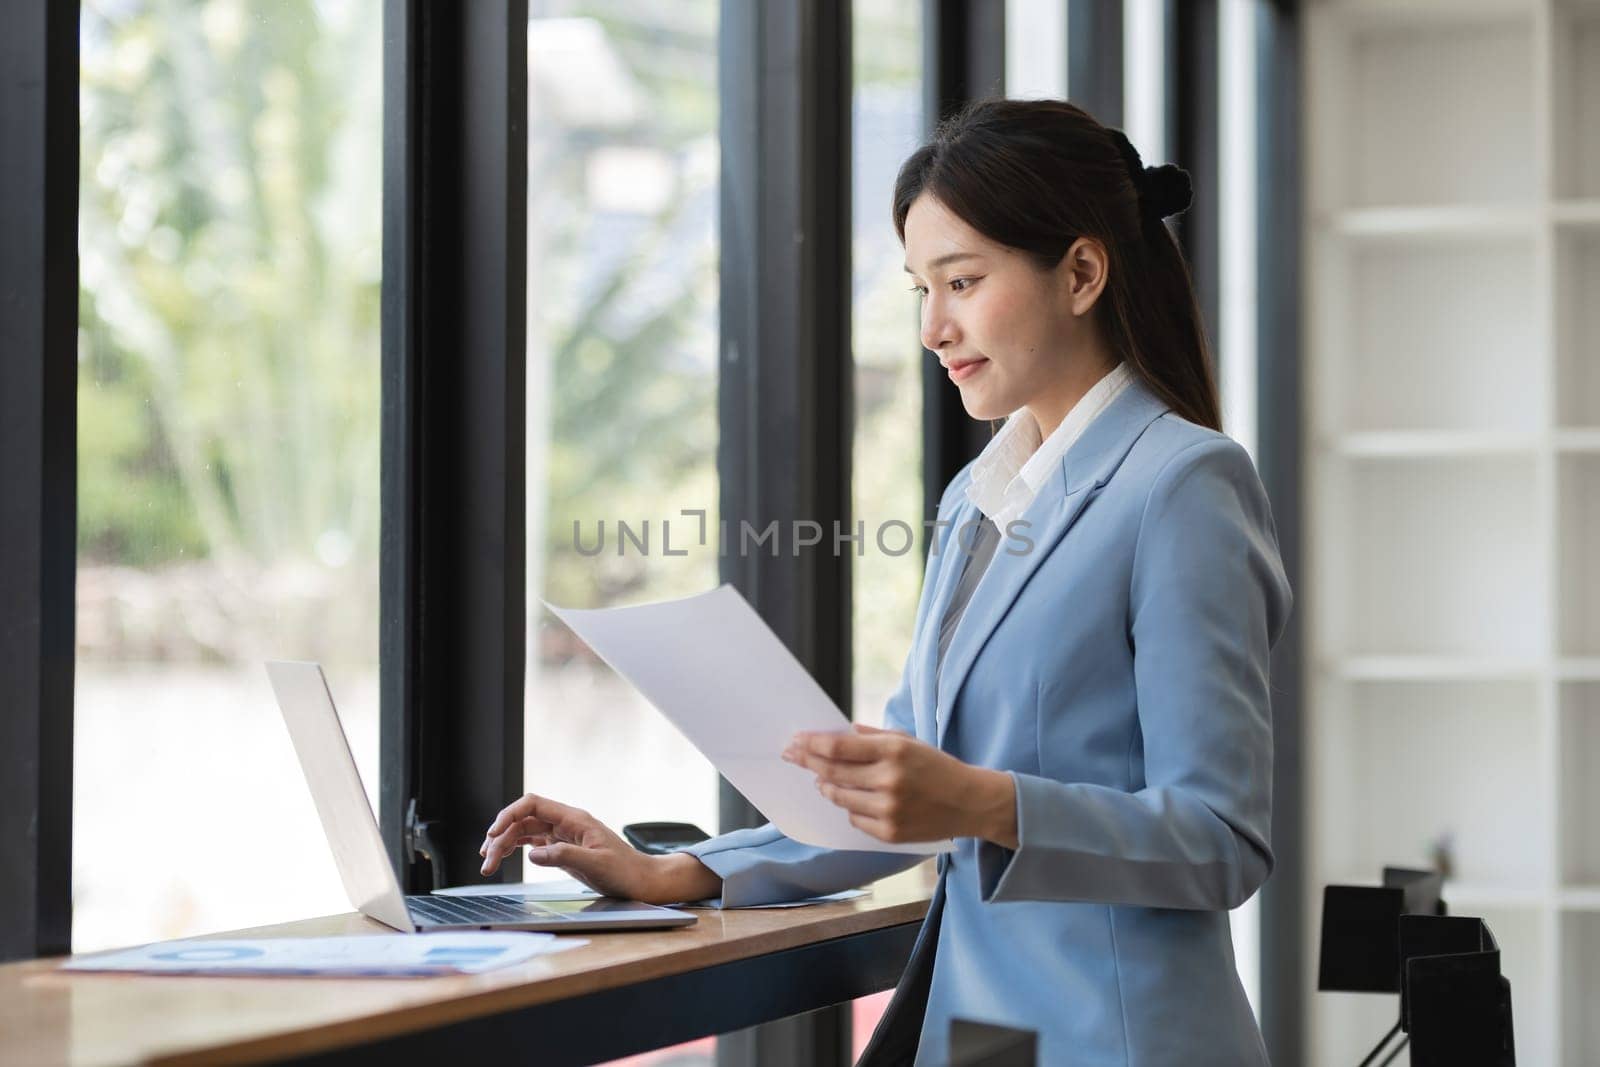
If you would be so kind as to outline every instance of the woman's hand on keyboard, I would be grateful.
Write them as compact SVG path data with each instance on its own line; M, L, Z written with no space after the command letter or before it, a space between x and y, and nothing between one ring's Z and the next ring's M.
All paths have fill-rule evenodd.
M503 858L520 846L529 845L529 858L535 865L561 868L571 876L606 896L649 902L661 880L660 858L640 852L587 812L534 794L526 794L502 810L488 829L480 854L484 857L481 873L487 876L495 872Z

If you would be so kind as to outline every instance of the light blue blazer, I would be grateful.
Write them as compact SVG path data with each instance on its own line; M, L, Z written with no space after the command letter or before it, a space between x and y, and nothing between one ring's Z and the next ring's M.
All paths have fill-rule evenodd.
M1015 779L1019 844L1015 851L969 837L940 860L940 879L910 961L863 1062L943 1064L952 1016L1036 1030L1040 1064L1237 1067L1268 1061L1235 967L1228 912L1251 896L1269 875L1272 754L1269 655L1293 603L1265 493L1247 453L1232 439L1179 418L1137 379L1088 427L1024 514L1029 552L1017 537L1002 539L939 666L938 629L966 557L951 534L981 514L966 497L970 463L942 494L937 551L930 552L910 653L885 721L969 763L1006 771ZM920 862L916 856L822 849L796 843L769 825L720 835L689 849L723 879L723 902L732 906L781 901L865 884Z

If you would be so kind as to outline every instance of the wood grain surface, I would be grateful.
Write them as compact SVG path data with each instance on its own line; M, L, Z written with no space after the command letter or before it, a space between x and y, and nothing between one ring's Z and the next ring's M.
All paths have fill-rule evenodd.
M62 972L59 957L0 966L0 1063L32 1067L265 1062L615 988L817 942L916 921L924 916L935 880L932 861L874 884L869 895L853 900L789 909L698 910L694 926L670 930L583 932L590 944L485 974L426 978L214 978ZM214 935L220 937L273 937L387 933L389 928L354 913Z

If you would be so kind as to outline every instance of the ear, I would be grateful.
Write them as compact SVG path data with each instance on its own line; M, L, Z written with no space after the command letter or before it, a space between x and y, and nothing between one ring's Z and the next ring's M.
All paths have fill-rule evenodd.
M1084 316L1094 308L1108 280L1109 262L1105 247L1095 238L1080 237L1073 243L1056 268L1060 293L1064 302L1074 316Z

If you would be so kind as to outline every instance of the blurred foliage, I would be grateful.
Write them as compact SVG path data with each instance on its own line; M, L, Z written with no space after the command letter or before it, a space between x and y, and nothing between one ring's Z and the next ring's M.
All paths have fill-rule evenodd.
M82 16L80 235L80 542L84 560L150 567L197 555L225 564L304 556L335 566L356 555L375 560L378 531L379 188L379 47L377 2L110 0L86 0Z
M548 452L541 471L531 471L530 497L543 489L542 544L531 546L530 578L555 604L589 606L655 599L704 590L718 581L714 539L698 547L699 522L680 509L706 509L708 525L716 522L717 183L716 1L702 0L666 5L627 0L544 1L532 4L530 79L530 247L530 381L544 374ZM640 534L649 524L649 551L619 550L618 521ZM572 69L540 70L541 55L565 40ZM693 549L688 557L663 554L662 523L672 523L672 550ZM604 521L604 550L593 556L577 551L578 539L592 551ZM617 169L634 202L616 202ZM597 98L613 102L598 115L582 105Z
M853 344L855 364L854 508L873 540L854 562L853 630L856 715L871 723L881 722L881 699L898 683L913 628L922 578L926 532L922 527L921 430L922 423L921 360L925 358L917 337L918 311L902 269L904 255L893 229L891 214L893 179L900 163L921 142L921 5L913 0L855 0L853 7L853 61L857 172L854 232ZM896 520L909 524L915 537L910 551L889 556L877 543L876 530ZM904 529L890 528L883 533L884 548L898 552L904 541Z

